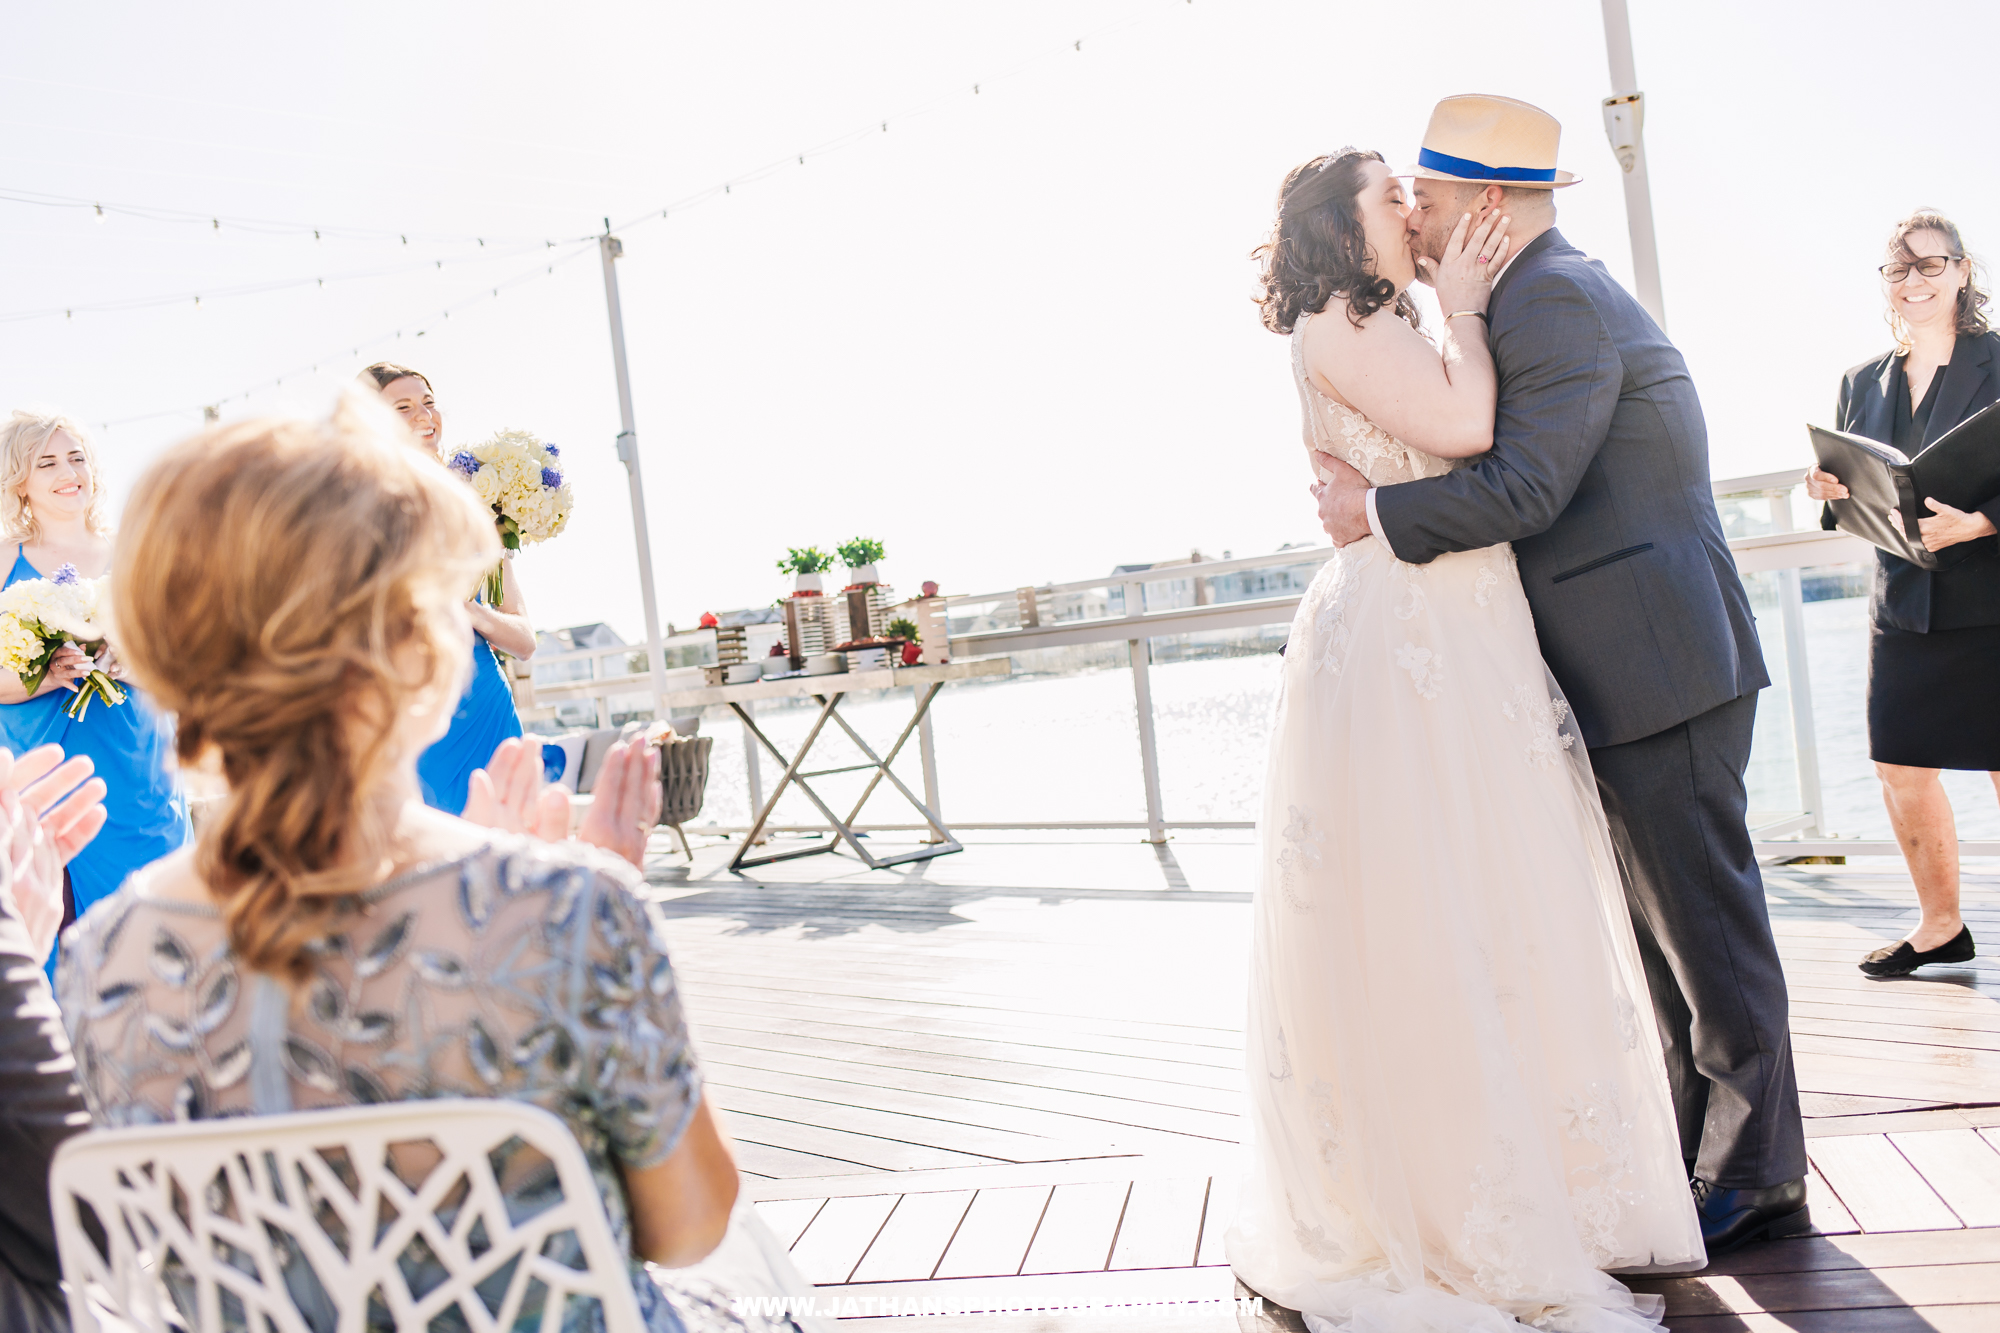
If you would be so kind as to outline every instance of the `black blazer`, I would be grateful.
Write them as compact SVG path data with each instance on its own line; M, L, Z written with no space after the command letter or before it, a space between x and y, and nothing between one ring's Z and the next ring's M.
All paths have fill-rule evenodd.
M1971 555L1949 570L1931 572L1880 549L1871 607L1877 625L1919 633L2000 624L2000 535L1972 541ZM1960 338L1945 369L1923 442L1926 446L1966 419L2000 399L2000 332ZM1848 370L1841 381L1836 428L1887 444L1892 442L1897 354L1892 352ZM2000 495L1981 504L1978 511L2000 528ZM1822 528L1834 528L1830 507L1822 513Z

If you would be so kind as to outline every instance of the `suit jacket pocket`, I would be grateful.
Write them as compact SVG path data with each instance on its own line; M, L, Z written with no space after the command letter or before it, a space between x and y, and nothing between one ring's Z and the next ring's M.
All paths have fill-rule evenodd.
M1625 559L1654 548L1654 543L1648 542L1611 553L1554 575L1551 582L1559 583L1615 562Z

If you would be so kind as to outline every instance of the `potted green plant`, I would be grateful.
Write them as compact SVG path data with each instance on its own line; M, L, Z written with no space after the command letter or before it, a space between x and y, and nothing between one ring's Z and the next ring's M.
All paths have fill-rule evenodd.
M857 537L837 546L836 550L842 563L849 572L849 586L871 584L880 582L875 566L886 554L883 543L873 539Z
M920 635L916 623L904 616L890 621L886 627L887 638L901 643L900 658L902 665L909 666L918 665L921 661Z
M823 593L822 573L834 564L834 557L814 546L803 548L788 548L788 554L777 562L779 572L795 574L797 594L816 595Z

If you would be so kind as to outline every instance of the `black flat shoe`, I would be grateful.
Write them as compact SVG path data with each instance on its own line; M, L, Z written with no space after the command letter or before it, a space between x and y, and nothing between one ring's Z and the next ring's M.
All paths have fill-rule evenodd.
M1774 1239L1810 1231L1811 1224L1803 1177L1774 1186L1755 1189L1719 1189L1696 1177L1691 1184L1707 1254L1711 1260L1757 1239Z
M1963 927L1958 935L1938 948L1922 951L1916 950L1905 940L1869 953L1858 966L1867 975L1878 977L1893 977L1907 975L1923 965L1967 962L1975 958L1976 946L1969 927Z

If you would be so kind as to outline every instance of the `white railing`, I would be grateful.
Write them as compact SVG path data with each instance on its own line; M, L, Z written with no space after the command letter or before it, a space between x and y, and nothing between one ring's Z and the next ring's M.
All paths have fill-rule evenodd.
M1261 570L1291 570L1291 581L1302 587L1335 550L1322 545L1225 560L1189 560L1075 581L946 598L951 620L950 657L959 659L1123 641L1131 668L1146 816L1143 821L987 824L953 821L960 829L1144 829L1149 841L1162 842L1171 828L1254 828L1252 821L1172 821L1164 814L1151 694L1149 640L1158 637L1250 629L1290 623L1302 593L1226 599L1231 577ZM1717 499L1768 503L1767 530L1731 538L1729 544L1742 574L1779 572L1779 617L1800 807L1755 829L1761 855L1895 854L1894 842L1827 837L1803 614L1802 569L1871 560L1873 548L1856 537L1795 525L1791 493L1803 482L1802 469L1713 481ZM557 700L595 700L602 722L612 717L612 695L643 696L648 689L642 646L590 649L535 657L538 669L572 662L589 665L587 679L534 685L535 709ZM669 671L669 690L699 683L698 667ZM2000 855L2000 842L1964 842L1964 855ZM752 791L761 789L753 746L746 746ZM697 635L677 635L668 643L697 642Z

